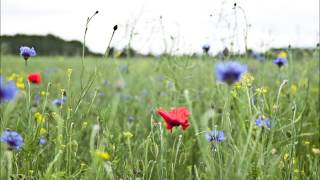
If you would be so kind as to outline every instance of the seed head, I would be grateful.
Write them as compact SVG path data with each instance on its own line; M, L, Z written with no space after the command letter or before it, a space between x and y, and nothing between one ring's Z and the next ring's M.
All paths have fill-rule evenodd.
M116 24L113 28L114 32L115 31L119 28L118 27Z

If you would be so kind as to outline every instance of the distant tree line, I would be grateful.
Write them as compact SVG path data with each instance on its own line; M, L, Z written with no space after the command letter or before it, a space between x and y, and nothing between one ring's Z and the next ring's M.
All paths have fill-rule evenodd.
M6 35L0 36L1 48L1 54L8 54L15 55L19 54L19 50L21 46L27 46L35 48L38 55L45 56L53 56L57 55L64 56L81 56L83 47L81 42L74 40L70 41L66 41L56 36L49 34L45 36L37 35L28 35L19 34L12 36ZM85 46L85 54L93 56L102 56L102 54L92 52Z
M7 35L0 36L1 48L1 55L7 54L12 55L19 55L19 47L24 46L34 47L36 50L38 55L43 56L81 56L83 47L82 42L74 40L70 41L66 41L56 36L49 34L45 36L37 35L30 35L19 34L11 36ZM315 52L319 52L319 48L320 46L319 43L313 48L293 48L290 46L286 48L272 48L267 51L263 53L255 52L250 49L245 53L239 54L235 54L229 51L227 47L223 49L217 54L213 56L219 59L226 59L242 57L249 57L253 55L257 56L258 54L260 58L272 59L276 57L279 52L284 51L296 58L299 59L303 57L307 58L312 57ZM118 50L113 47L112 46L108 52L107 56L113 58L121 58L144 57L169 57L175 55L164 53L160 55L156 56L150 53L146 55L142 54L130 47L126 47L120 50ZM104 56L101 54L92 52L85 46L85 52L86 56ZM195 58L203 56L209 57L212 56L207 53L199 54L194 53L190 56ZM188 57L191 55L182 55Z

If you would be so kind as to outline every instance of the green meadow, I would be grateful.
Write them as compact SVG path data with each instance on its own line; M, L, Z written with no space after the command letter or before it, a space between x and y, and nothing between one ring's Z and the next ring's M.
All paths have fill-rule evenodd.
M261 62L248 58L235 58L248 66L248 75L235 85L230 86L217 80L213 66L221 61L211 57L198 58L176 57L118 59L86 57L82 62L81 57L43 57L39 56L30 58L26 67L22 57L14 56L1 56L1 76L5 79L14 79L20 89L14 101L1 103L1 115L0 132L7 129L17 131L23 138L24 144L20 150L10 151L5 143L1 143L0 160L0 179L56 179L158 179L162 180L201 179L319 179L320 175L319 76L319 53L312 56L298 59L289 55L288 65L278 68L271 59ZM189 121L190 127L183 131L181 127L174 127L172 131L167 130L163 120L155 111L161 107L167 109L184 106L190 111ZM211 130L224 131L225 140L221 142L209 142L204 135ZM41 74L42 80L40 84L32 84L27 81L27 74L37 72ZM270 118L271 128L255 125L258 117ZM68 98L60 107L53 104L53 100L64 96ZM46 139L46 144L38 144L41 137Z

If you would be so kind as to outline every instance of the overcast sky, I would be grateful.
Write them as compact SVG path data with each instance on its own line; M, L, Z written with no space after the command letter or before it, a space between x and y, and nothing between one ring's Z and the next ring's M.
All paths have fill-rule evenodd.
M101 0L1 0L1 34L14 34L19 33L44 35L50 33L58 36L67 40L82 40L86 19L99 9L99 14L93 18L89 25L87 37L87 44L90 49L96 52L105 52L114 25L118 24L119 28L115 35L112 45L121 48L127 45L132 34L131 44L133 48L145 53L149 52L160 53L164 51L176 53L184 53L201 52L202 44L210 44L212 54L226 46L230 48L233 42L233 51L243 51L245 42L245 34L247 34L248 47L258 50L264 50L270 47L285 47L289 44L301 47L307 46L312 47L319 42L319 0L240 0L236 1L226 0ZM233 4L237 2L237 8L233 9Z

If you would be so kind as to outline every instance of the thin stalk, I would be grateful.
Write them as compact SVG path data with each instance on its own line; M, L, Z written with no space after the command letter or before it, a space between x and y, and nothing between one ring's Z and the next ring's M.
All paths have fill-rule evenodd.
M294 179L294 173L292 167L293 163L293 159L295 155L295 146L296 134L296 130L294 125L295 121L296 111L296 105L294 102L294 107L292 108L293 112L292 120L291 124L293 136L292 139L290 153L290 159L289 166L290 178L288 179Z
M83 87L83 75L85 67L84 64L85 53L86 41L86 37L88 29L88 27L89 23L96 14L98 14L98 11L97 11L90 17L88 17L86 23L85 30L83 38L82 54L82 67L80 76L81 88L82 91Z
M12 155L13 157L12 151L8 150L9 151L6 151L7 162L8 172L7 170L8 174L6 175L8 175L8 179L10 179L10 177L12 174Z
M174 162L171 173L171 177L173 180L174 178L175 180L174 175L176 164L176 162L177 160L180 147L180 146L182 143L182 135L179 135L179 139L178 140L176 152Z
M243 167L239 168L241 167L238 167L238 170L237 174L240 178L241 174L241 170L243 170L245 168L242 162L243 162L246 156L247 152L250 142L253 130L253 126L252 117L253 115L250 95L249 90L248 86L246 89L247 93L248 102L249 110L249 126L250 124L247 137L243 152L241 156L239 161L239 165Z
M245 22L245 29L244 33L245 33L244 37L245 49L246 58L248 58L248 53L247 55L248 49L248 42L247 44L248 36L248 32L250 25L248 23L245 11L244 10L241 6L238 6L238 7L241 11L243 15Z
M276 116L279 108L279 102L281 91L283 87L283 86L287 84L288 80L284 80L280 86L278 92L276 102Z
M107 57L109 55L110 51L110 46L113 38L116 30L117 30L118 26L116 24L113 28L113 31L110 39L106 50L104 54L104 57Z

